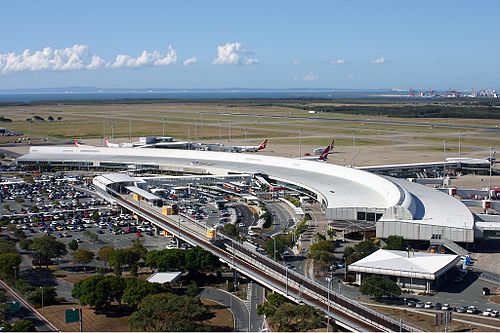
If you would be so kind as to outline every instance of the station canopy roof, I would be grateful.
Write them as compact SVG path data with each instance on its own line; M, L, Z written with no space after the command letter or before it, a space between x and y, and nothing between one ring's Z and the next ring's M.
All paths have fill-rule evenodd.
M154 200L161 200L161 198L147 191L136 186L127 186L126 189L136 194L149 201Z
M456 255L421 252L389 250L380 249L368 256L348 266L349 271L361 272L372 274L415 278L420 279L434 280L460 261L460 256Z
M162 283L169 283L173 282L178 279L182 272L178 271L173 271L175 272L161 272L155 273L148 277L147 281L154 283L153 282L164 284Z

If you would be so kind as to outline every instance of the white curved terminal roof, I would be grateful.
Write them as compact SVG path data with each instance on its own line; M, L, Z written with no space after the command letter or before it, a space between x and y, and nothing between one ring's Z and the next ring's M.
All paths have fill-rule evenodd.
M472 229L474 220L471 212L460 201L430 188L399 179L385 178L368 172L336 165L320 162L250 154L162 149L103 148L99 147L67 147L47 146L43 147L31 147L30 153L19 158L18 161L69 161L73 162L116 163L155 165L180 165L205 168L213 173L230 171L250 173L263 173L303 187L316 193L323 199L327 209L355 207L401 210L407 212L405 220L424 220L434 225L453 226L459 228Z

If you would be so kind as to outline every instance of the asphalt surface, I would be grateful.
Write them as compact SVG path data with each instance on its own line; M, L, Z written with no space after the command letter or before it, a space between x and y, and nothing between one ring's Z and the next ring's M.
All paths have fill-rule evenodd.
M266 232L269 236L273 236L282 233L294 225L293 215L290 212L288 207L284 203L280 202L275 202L269 203L266 206L273 217L273 227L270 232Z
M228 308L232 313L234 317L235 321L235 331L241 332L250 331L254 331L249 329L250 323L249 316L249 312L247 307L241 299L226 291L219 289L209 287L205 287L201 293L199 297L214 301Z

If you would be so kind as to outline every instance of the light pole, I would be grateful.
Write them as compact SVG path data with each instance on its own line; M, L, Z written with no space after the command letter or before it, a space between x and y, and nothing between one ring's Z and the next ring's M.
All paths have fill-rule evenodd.
M447 140L444 140L443 143L443 179L445 178L446 174L446 148Z
M458 151L459 157L461 157L461 139L462 133L460 130L458 135L459 135Z
M247 129L245 126L244 131L244 143L245 150L246 152L246 147L247 143L246 145L247 139Z
M191 146L190 133L190 127L187 128L188 132L188 150L191 150Z
M44 305L44 298L43 291L44 291L42 286L38 288L42 289L41 290L41 309L43 309Z
M489 175L488 192L488 198L491 202L491 187L492 169L492 160L493 156L492 151L493 151L493 147L489 147Z
M273 250L274 248L273 252L274 256L274 261L276 261L276 237L273 237Z
M194 126L195 131L194 135L194 139L197 140L197 120L195 120L195 128Z
M162 135L164 138L165 134L165 121L163 116L162 118Z
M231 142L231 127L232 123L233 122L229 121L228 137L228 139L229 145Z
M14 270L14 279L16 283L17 277L17 267L16 266L12 266L12 267Z
M132 142L131 137L132 127L131 123L131 119L129 119L129 141Z
M219 142L222 142L222 120L220 120L219 125Z
M332 278L333 273L332 273L329 278L328 282L327 299L327 332L328 332L330 324L330 292L331 288Z
M111 129L111 138L113 141L114 137L114 125L112 122Z
M354 168L355 166L355 142L356 140L355 133L352 133L352 151L353 149L352 155L353 153L352 162Z
M302 157L302 152L301 154L302 146L302 130L299 130L299 159L303 158Z

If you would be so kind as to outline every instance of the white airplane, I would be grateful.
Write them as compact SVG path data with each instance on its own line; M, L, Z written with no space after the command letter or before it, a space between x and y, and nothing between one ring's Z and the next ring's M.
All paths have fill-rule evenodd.
M92 147L94 146L80 144L77 139L74 139L73 142L76 147Z
M107 147L114 148L118 148L121 146L118 144L109 142L108 138L104 138L104 142Z
M316 155L322 155L324 151L327 148L318 147L313 150L313 153ZM331 145L330 144L332 151L334 147L334 140L333 138Z
M256 152L265 149L267 145L268 139L266 138L260 145L256 146L232 146L231 148L235 149L236 151L243 152Z
M333 147L333 141L332 144L331 144L324 148L323 149L322 153L318 156L305 156L298 159L305 160L322 161L326 161L328 157L328 155L331 151Z

